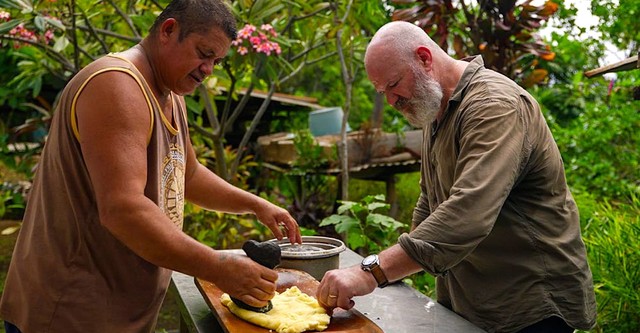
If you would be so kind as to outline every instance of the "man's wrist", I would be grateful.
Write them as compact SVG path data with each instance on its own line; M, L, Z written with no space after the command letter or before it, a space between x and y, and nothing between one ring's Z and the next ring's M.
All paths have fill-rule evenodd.
M361 269L372 274L378 285L378 287L383 288L389 284L388 280L381 267L378 255L373 254L363 259L361 263Z

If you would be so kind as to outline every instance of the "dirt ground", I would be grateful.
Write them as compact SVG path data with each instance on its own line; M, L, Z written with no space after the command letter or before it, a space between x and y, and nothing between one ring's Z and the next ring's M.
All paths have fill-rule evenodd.
M179 328L179 310L176 301L169 294L164 302L160 313L156 329L156 332L160 333L171 332L177 332ZM0 297L4 288L4 284L18 232L8 235L0 235ZM2 220L0 223L0 232L5 229L14 226L18 224L17 221L10 221ZM4 325L0 320L0 333L5 333L4 329Z

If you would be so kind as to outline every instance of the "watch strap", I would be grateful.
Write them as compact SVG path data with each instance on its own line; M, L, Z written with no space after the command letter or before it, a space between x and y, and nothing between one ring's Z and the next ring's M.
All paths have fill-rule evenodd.
M370 271L373 275L378 284L378 287L382 288L386 287L389 283L387 278L379 264L377 264L372 267Z
M383 288L389 284L388 280L381 267L379 261L379 257L375 254L369 256L362 261L361 267L364 271L368 271L373 275L375 279L378 284L378 287Z

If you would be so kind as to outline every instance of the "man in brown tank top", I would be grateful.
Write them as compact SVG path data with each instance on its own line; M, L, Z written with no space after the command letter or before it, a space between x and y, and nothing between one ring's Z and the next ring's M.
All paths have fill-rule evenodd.
M6 322L7 330L30 332L152 332L173 270L214 282L222 290L251 306L265 306L274 293L277 273L254 262L247 257L222 253L198 242L181 231L184 201L188 200L204 208L232 213L252 213L280 239L287 235L291 242L302 242L297 223L287 211L257 196L230 185L198 162L190 142L183 95L193 92L226 54L236 35L235 19L222 0L175 0L159 16L145 39L131 49L96 60L74 76L62 93L30 195L24 220L11 263L0 308L0 315Z

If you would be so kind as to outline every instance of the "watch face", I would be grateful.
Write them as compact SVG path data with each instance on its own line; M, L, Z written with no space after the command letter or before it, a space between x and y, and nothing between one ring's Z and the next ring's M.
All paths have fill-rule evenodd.
M370 266L377 262L378 259L376 255L369 255L369 256L363 259L362 264L364 266Z

